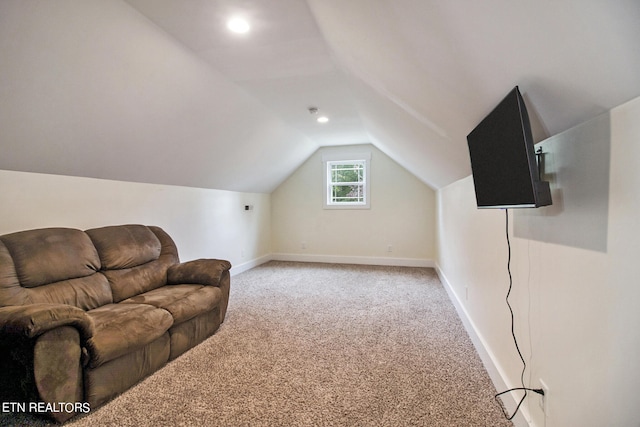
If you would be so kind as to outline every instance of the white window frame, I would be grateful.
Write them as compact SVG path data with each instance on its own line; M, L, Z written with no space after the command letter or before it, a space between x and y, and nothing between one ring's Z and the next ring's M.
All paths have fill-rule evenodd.
M326 154L322 156L323 164L323 209L370 209L370 193L371 183L370 179L371 159L371 152L358 152L356 153L336 153ZM331 181L331 174L330 172L332 165L341 164L349 164L353 162L362 162L364 168L363 181L358 183L363 186L363 194L364 200L361 202L338 202L333 200L332 195L332 189L334 185Z

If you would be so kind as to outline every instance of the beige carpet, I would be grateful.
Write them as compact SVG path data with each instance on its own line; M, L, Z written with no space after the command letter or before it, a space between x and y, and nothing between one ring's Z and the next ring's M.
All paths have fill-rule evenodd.
M493 399L495 390L457 315L433 269L271 262L233 277L230 304L225 323L215 335L111 402L68 424L74 426L455 426L511 426ZM15 425L46 425L26 416L19 419L2 417Z

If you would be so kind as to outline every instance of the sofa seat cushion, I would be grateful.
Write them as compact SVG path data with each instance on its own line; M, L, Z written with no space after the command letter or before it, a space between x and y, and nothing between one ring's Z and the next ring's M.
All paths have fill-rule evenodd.
M95 368L109 361L138 349L152 342L164 334L173 325L173 318L169 312L150 305L138 304L108 304L102 307L86 312L94 320L95 332L92 338L87 341L87 347L90 367Z
M167 310L173 317L175 325L182 323L208 311L212 310L219 305L222 299L222 291L217 287L188 284L181 284L177 285L167 285L122 301L121 304L147 304Z

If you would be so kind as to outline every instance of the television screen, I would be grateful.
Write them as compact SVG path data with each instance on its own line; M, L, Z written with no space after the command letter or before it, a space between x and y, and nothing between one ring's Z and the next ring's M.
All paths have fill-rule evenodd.
M524 102L517 86L494 108L491 113L478 124L467 137L477 204L478 208L538 207L552 204L548 182L540 181L529 119Z

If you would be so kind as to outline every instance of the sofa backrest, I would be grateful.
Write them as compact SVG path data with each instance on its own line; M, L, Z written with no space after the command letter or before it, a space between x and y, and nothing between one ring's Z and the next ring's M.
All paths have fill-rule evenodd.
M111 289L104 275L97 273L102 266L97 251L88 235L82 231L68 228L47 228L19 232L0 236L0 306L19 305L38 303L55 303L68 304L87 310L109 303L113 301Z
M138 294L157 288L166 284L167 270L170 266L179 262L177 250L174 241L160 228L134 224L128 225L110 226L86 230L98 253L101 265L101 272L108 280L111 287L114 302L118 302Z
M24 231L0 236L0 306L22 305L38 303L58 303L71 305L88 310L110 303L119 301L166 284L167 270L170 266L179 262L177 249L171 237L159 227L139 225L120 225L92 229L84 231L68 228L49 228Z

